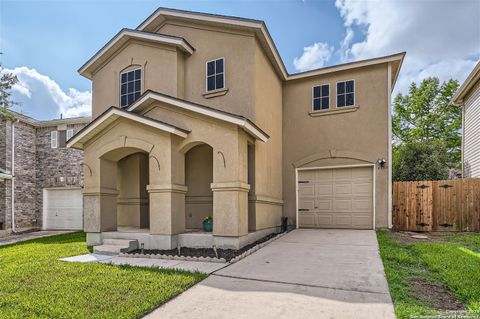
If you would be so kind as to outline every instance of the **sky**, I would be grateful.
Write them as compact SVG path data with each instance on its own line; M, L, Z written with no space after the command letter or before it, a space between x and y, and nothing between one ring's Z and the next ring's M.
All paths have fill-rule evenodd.
M426 77L437 76L443 81L452 78L462 82L480 59L480 0L371 0L367 1L349 0L324 1L320 0L244 1L166 1L140 0L133 1L95 0L59 0L53 1L31 0L0 0L0 62L5 72L15 73L20 81L12 90L14 100L20 103L14 109L34 118L43 120L56 118L89 115L91 110L91 82L78 74L77 70L122 28L135 28L158 7L166 7L264 20L290 74L297 72L407 51L406 57L394 93L406 93L411 82L419 82Z

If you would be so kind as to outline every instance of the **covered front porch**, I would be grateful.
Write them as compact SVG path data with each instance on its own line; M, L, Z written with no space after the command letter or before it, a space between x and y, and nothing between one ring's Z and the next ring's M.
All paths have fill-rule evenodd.
M235 122L224 114L214 114L222 117L199 113L199 110L185 109L157 99L142 100L135 110L128 111L112 108L106 111L69 142L70 146L84 149L85 158L84 171L84 229L87 234L87 245L99 245L106 239L135 239L147 249L171 249L177 247L213 247L238 249L267 235L276 229L264 229L258 231L249 225L249 220L255 220L254 209L249 209L248 198L256 196L250 186L255 170L254 154L256 140L269 138L265 133L253 126L258 135L243 127L239 117L235 117ZM203 218L213 216L213 233L202 232Z

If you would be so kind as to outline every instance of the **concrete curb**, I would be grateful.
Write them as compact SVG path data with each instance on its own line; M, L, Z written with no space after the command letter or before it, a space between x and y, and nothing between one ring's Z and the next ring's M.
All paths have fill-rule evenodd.
M125 253L120 253L118 257L139 258L145 258L160 259L169 260L192 261L206 262L219 263L232 264L248 256L277 239L285 235L289 231L280 233L276 236L266 241L255 246L244 252L240 255L227 262L225 258L205 257L178 256L174 256L162 254L143 254L137 253L133 254Z

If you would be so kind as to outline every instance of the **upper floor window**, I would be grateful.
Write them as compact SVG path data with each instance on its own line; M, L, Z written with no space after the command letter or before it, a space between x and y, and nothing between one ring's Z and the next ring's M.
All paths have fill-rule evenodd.
M128 106L134 102L141 94L141 69L135 69L135 70L123 72L120 76L121 77L120 82L120 89L121 87L120 96L120 105L122 108Z
M313 101L312 103L313 107L313 111L317 111L327 109L329 109L329 92L330 94L329 84L323 84L325 85L314 86L312 90L313 90Z
M355 102L355 87L354 80L349 80L347 81L337 82L337 107L354 106Z
M224 58L220 58L210 61L208 61L206 65L206 81L207 91L210 91L219 89L223 89L225 86L225 73Z
M55 130L50 132L51 141L51 148L65 148L66 146L67 141L73 136L73 129L69 129L65 130Z

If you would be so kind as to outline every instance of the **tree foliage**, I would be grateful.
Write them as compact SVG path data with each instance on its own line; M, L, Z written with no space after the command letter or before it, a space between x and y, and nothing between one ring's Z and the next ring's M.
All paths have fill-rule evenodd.
M438 140L425 141L405 143L396 146L393 156L393 179L396 181L409 181L432 180L442 180L448 178L449 166L449 158L445 142Z
M11 89L18 81L17 76L11 73L5 72L5 69L0 65L0 117L4 117L11 118L12 116L10 112L9 113L9 108L16 103L11 100Z
M415 82L410 85L408 95L398 94L394 100L394 113L392 119L392 128L394 139L394 144L396 147L405 144L438 140L443 141L445 145L448 159L446 163L447 168L459 167L461 155L461 137L460 133L461 125L461 108L454 106L448 105L459 85L456 80L451 80L441 83L437 77L432 77L423 80L418 87Z

